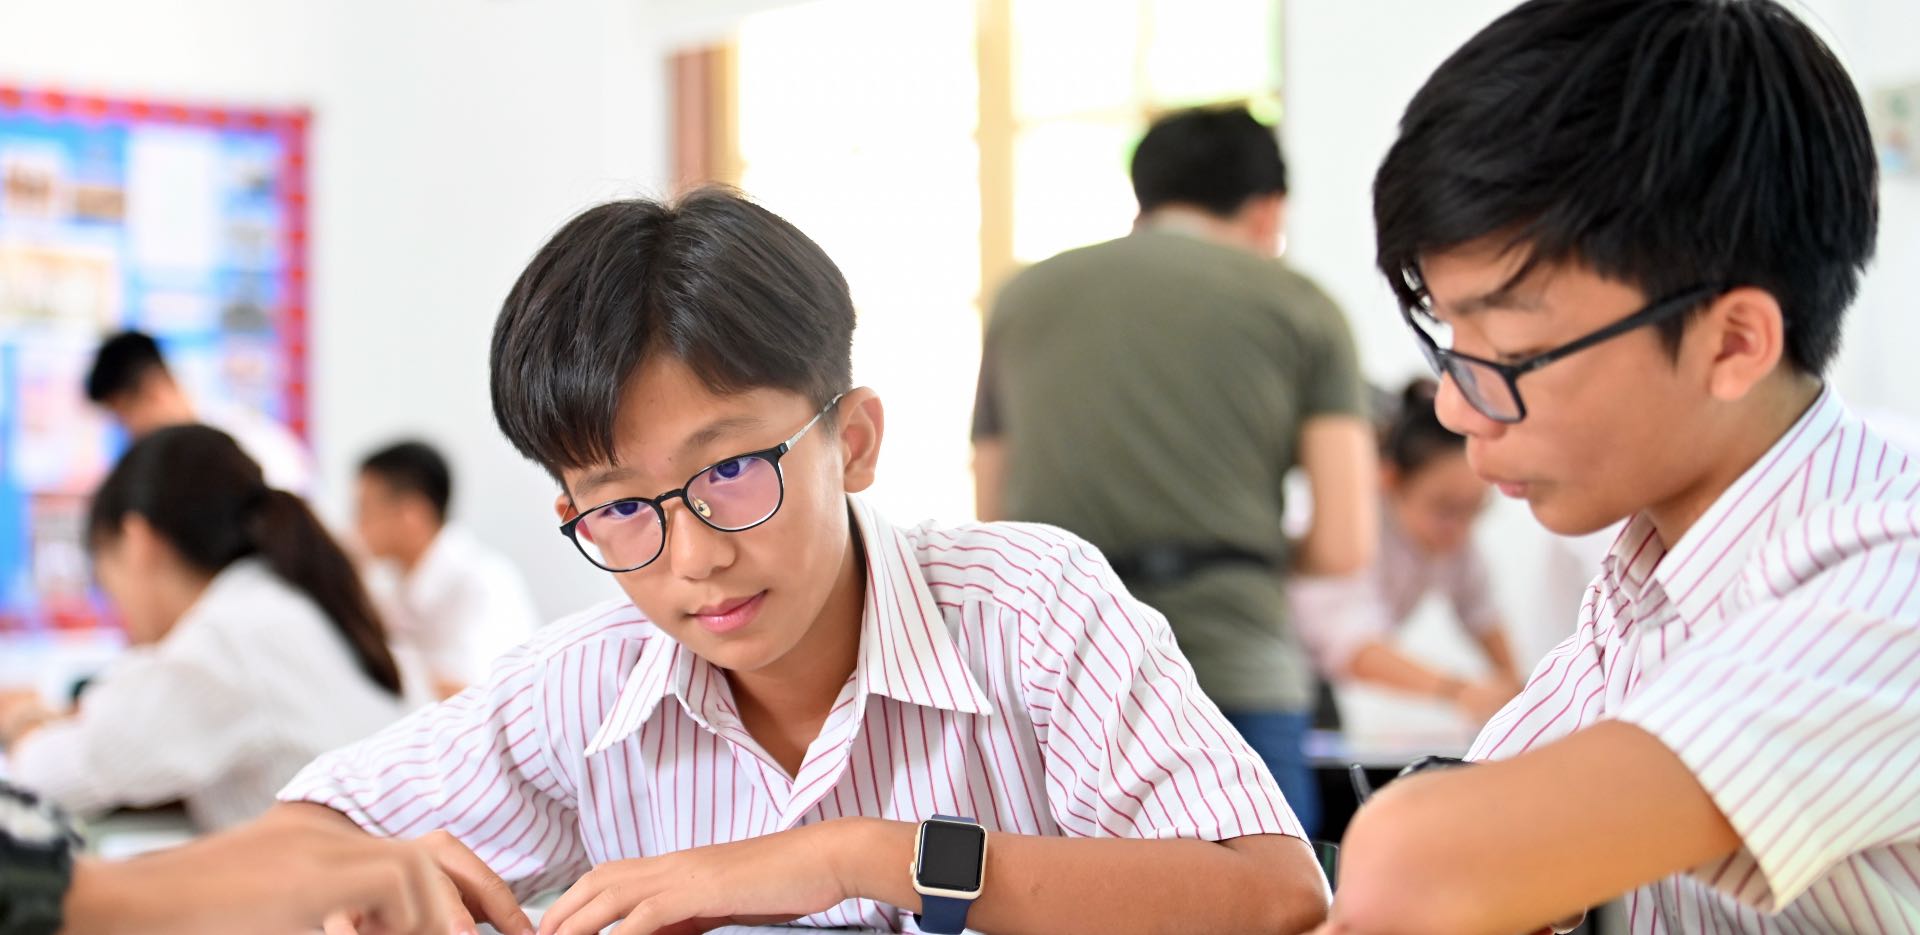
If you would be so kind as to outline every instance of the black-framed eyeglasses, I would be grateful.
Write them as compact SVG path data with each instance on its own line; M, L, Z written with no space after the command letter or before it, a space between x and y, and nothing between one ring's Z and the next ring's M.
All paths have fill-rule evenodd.
M766 523L776 514L784 501L784 475L779 462L843 397L844 393L835 396L794 434L776 446L723 459L695 473L683 486L655 497L629 497L606 502L586 510L558 527L588 560L602 569L617 573L634 571L653 563L662 552L666 541L665 507L670 500L682 500L690 513L708 527L725 532L742 532Z
M1425 357L1437 377L1451 378L1465 399L1477 412L1499 423L1512 424L1522 421L1528 413L1517 386L1519 377L1628 332L1674 318L1727 291L1727 286L1702 286L1654 302L1616 322L1567 343L1516 362L1504 363L1461 353L1442 346L1440 341L1420 322L1423 318L1443 328L1427 309L1402 307L1403 318L1415 335Z

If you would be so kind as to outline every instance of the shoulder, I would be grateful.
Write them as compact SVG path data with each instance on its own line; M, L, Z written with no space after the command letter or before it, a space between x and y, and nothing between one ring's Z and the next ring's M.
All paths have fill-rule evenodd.
M992 322L1012 313L1015 321L1030 310L1052 304L1045 299L1061 288L1071 288L1106 270L1130 264L1138 250L1137 237L1123 237L1117 239L1069 250L1020 269L1001 287L994 300Z
M903 531L930 587L961 589L1029 610L1057 595L1066 580L1112 574L1103 556L1086 541L1059 527L1025 522L993 522L937 527L930 524Z
M1093 643L1124 654L1133 646L1156 644L1170 634L1163 619L1132 597L1099 550L1070 532L1045 524L997 522L938 528L924 526L906 533L936 601L947 607L972 603L990 605L1016 620L1027 655L1049 656L1076 652Z
M546 668L563 659L600 653L610 649L644 648L669 639L626 598L613 598L561 618L537 630L534 635L503 657L501 664Z

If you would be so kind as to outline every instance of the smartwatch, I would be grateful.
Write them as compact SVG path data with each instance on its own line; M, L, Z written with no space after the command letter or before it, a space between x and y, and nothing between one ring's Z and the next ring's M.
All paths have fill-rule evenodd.
M915 857L911 868L914 890L921 895L922 909L917 919L919 928L930 935L958 935L966 929L966 919L972 903L982 892L986 859L986 829L974 819L937 815L920 823L916 843Z
M25 791L0 783L0 935L52 935L61 928L64 900L71 882L74 855L82 843L63 814Z

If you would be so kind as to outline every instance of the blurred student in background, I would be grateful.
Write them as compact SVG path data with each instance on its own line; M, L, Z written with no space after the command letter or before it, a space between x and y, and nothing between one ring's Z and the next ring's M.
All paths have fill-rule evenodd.
M358 481L356 521L360 542L381 565L369 571L368 586L396 644L419 654L439 697L448 697L483 678L492 660L530 635L539 622L524 578L512 563L448 519L453 486L448 462L433 448L419 441L405 441L377 451L362 462Z
M1472 526L1488 501L1490 486L1475 475L1466 457L1465 438L1443 427L1434 412L1435 381L1421 378L1410 383L1381 415L1381 529L1378 557L1357 576L1295 578L1290 587L1293 619L1324 674L1335 680L1352 679L1438 700L1453 706L1474 723L1482 723L1519 692L1522 681L1491 590L1487 564L1471 540ZM1413 658L1395 646L1392 637L1427 596L1437 592L1447 599L1457 620L1484 653L1491 674L1466 680Z
M1101 548L1134 595L1166 616L1202 687L1268 764L1304 825L1315 828L1317 793L1301 744L1310 725L1316 681L1307 652L1288 621L1284 582L1291 573L1350 574L1370 562L1376 529L1373 437L1351 334L1341 310L1314 284L1280 262L1287 173L1273 128L1234 106L1181 111L1154 123L1138 146L1130 168L1140 212L1133 234L1045 260L1013 279L996 300L986 333L973 427L979 517L1039 522L1067 528ZM1307 476L1314 505L1312 524L1297 542L1282 534L1283 478L1298 464Z
M193 398L172 374L155 339L138 331L125 331L107 338L99 347L85 385L89 399L103 408L135 440L166 426L196 423L214 426L232 437L251 460L260 465L271 487L305 495L312 494L313 465L310 454L297 437L280 423L249 409Z
M404 713L401 673L352 564L298 496L272 488L229 436L207 426L158 428L134 444L105 480L90 508L87 536L99 582L123 620L132 648L94 681L76 712L59 712L43 705L34 693L0 693L0 745L6 749L10 778L81 814L183 799L192 820L204 830L232 826L265 812L276 790L317 754L373 732Z

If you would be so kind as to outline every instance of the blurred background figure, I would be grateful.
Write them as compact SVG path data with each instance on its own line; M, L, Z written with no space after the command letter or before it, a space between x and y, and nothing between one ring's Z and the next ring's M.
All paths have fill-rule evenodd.
M1267 762L1303 823L1314 829L1317 797L1303 749L1316 683L1306 654L1288 621L1283 582L1292 573L1347 574L1370 562L1375 532L1374 447L1353 343L1341 311L1314 284L1278 261L1288 185L1275 132L1239 106L1182 111L1152 125L1131 160L1140 215L1132 235L1062 254L1022 272L1000 293L988 322L973 429L980 517L1049 523L1077 533L1105 552L1129 590L1166 615L1202 686ZM1296 543L1282 535L1283 479L1297 465L1304 469L1315 505L1309 528Z
M447 461L432 447L420 441L401 441L367 456L361 463L356 495L356 528L361 544L379 565L368 573L369 587L396 644L418 655L439 697L448 697L483 678L492 659L529 636L539 622L525 579L513 564L462 527L448 523L454 482Z
M312 490L312 461L304 445L285 427L263 415L240 406L195 400L169 370L159 344L150 335L137 331L125 331L108 338L99 346L85 384L88 398L109 412L130 438L136 440L164 427L194 423L209 425L231 436L254 462L260 465L270 486L306 495Z
M74 711L56 710L30 691L0 693L0 738L11 779L80 814L183 800L194 823L203 830L233 826L265 812L278 788L315 755L377 730L404 713L401 672L351 563L298 496L272 488L231 438L208 426L186 425L155 429L135 443L110 473L91 504L86 534L99 582L123 621L131 648L93 682Z
M1465 439L1442 426L1433 409L1435 383L1417 378L1396 397L1385 398L1379 414L1381 515L1378 556L1366 569L1355 575L1299 577L1289 585L1292 618L1327 678L1360 681L1447 703L1476 725L1490 717L1520 690L1522 679L1493 592L1488 564L1472 540L1473 525L1488 504L1490 488L1473 473L1466 456ZM1485 656L1487 675L1467 678L1425 662L1396 647L1393 637L1428 596L1443 596L1457 621ZM1331 691L1323 696L1320 727L1339 723Z

